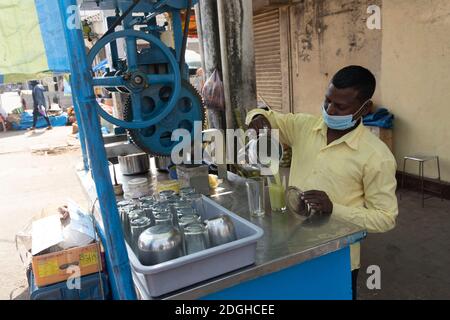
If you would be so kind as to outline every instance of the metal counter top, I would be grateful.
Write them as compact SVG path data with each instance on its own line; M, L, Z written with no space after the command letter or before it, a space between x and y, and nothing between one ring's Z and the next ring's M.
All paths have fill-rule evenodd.
M222 183L211 196L214 201L258 226L264 230L264 236L258 241L255 264L168 294L158 299L196 299L217 292L245 281L251 280L259 277L324 255L338 250L361 240L366 237L366 231L358 226L341 220L332 216L322 217L303 218L289 212L283 213L271 213L267 194L266 201L266 215L262 217L253 217L249 215L244 179L229 172L228 180ZM93 203L96 198L95 188L89 173L80 172L79 177L90 199ZM152 164L152 170L146 175L154 188L158 179L167 179L167 175L158 173ZM120 168L116 166L117 180L122 184L137 176L127 177L120 175ZM97 206L96 218L100 219Z

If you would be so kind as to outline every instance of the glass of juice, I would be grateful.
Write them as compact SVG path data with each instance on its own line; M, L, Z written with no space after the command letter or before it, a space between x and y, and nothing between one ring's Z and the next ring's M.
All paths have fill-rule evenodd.
M284 212L286 211L285 190L284 186L280 184L273 184L273 183L269 185L269 193L270 203L272 211L277 213Z

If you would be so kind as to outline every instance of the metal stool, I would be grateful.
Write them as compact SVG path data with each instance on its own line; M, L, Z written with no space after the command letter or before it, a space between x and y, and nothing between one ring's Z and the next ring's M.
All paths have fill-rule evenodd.
M402 176L402 189L404 189L405 182L406 168L406 164L407 160L409 160L419 162L419 174L421 182L422 200L422 206L424 209L425 203L425 199L427 199L431 197L425 198L424 177L424 164L427 160L428 161L436 160L437 164L438 174L438 180L440 184L441 188L441 199L443 202L443 188L441 182L440 168L439 157L437 156L431 156L418 155L414 156L408 156L404 157L403 169ZM401 192L400 195L401 197Z

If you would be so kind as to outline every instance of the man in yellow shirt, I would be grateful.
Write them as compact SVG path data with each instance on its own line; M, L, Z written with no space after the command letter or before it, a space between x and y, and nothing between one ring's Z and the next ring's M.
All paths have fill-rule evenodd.
M370 71L360 66L349 66L339 71L332 79L326 92L321 117L305 114L284 114L268 110L257 109L249 112L246 121L250 128L257 130L264 128L279 129L281 142L292 147L292 161L289 184L303 190L302 199L313 208L325 214L330 214L363 227L369 232L386 232L394 228L398 210L396 194L396 162L392 154L385 144L370 132L362 123L362 119L371 109L373 105L371 99L376 89L376 79ZM356 299L356 284L360 263L360 243L351 246L351 257L353 298Z

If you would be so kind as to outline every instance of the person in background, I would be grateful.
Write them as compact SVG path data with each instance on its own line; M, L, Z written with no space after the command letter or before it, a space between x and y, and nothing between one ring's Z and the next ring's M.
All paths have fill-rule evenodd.
M22 106L22 110L25 111L27 108L27 104L24 97L22 93L22 90L19 90L18 94L19 94L21 101Z
M281 141L292 147L292 164L290 174L290 184L304 191L300 199L322 214L334 216L360 226L370 232L376 233L387 232L395 227L398 213L398 206L396 194L396 161L389 148L363 125L362 119L371 109L373 105L372 99L376 86L376 79L370 71L360 66L349 66L337 72L331 81L324 97L324 101L320 108L321 116L302 114L286 114L258 109L250 111L246 121L249 126L257 131L263 128L279 129ZM360 265L360 243L351 244L351 260L353 299L357 298L357 278Z
M47 115L47 105L46 100L44 95L45 89L43 86L36 81L31 81L30 84L32 88L33 108L33 126L28 130L35 131L36 127L37 120L39 116L43 116L46 121L48 126L46 130L51 130L52 128L49 118Z

